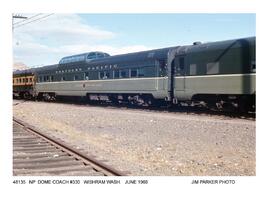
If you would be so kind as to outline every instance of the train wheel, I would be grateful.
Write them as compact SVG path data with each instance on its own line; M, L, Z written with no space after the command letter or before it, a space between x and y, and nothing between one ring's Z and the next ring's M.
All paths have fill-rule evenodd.
M56 97L54 93L43 93L42 97L44 101L55 101L56 99Z
M250 111L251 112L255 112L255 96L245 96L241 97L238 101L238 110L239 112L246 113Z

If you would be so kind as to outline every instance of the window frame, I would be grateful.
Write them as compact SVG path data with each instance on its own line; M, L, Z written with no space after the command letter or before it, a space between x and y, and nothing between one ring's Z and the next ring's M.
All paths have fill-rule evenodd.
M220 69L219 62L210 62L206 64L206 75L215 75L220 74Z
M197 64L193 63L195 64L190 64L189 69L189 74L190 76L194 76L197 75Z

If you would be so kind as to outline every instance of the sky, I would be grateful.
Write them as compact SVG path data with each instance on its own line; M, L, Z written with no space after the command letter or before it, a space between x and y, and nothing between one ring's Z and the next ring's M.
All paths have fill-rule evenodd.
M256 15L251 13L244 13L194 14L190 13L182 14L180 13L140 14L49 14L19 13L19 15L28 17L28 20L20 19L14 19L13 26L13 61L23 63L30 67L40 66L58 63L62 57L80 53L95 51L102 51L113 55L166 47L191 44L196 41L207 42L238 38L256 36ZM42 18L36 21L34 20Z

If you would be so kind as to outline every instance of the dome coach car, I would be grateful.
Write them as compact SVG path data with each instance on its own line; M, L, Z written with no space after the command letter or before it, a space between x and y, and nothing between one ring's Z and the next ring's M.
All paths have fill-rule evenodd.
M112 56L102 52L93 52L65 57L60 60L59 64L32 70L36 81L32 95L36 98L43 98L49 100L64 96L73 96L85 97L92 101L129 102L129 103L155 105L165 102L169 104L196 103L203 104L209 107L215 107L219 109L234 109L244 111L255 111L256 83L256 58L255 54L256 42L256 37L250 37L238 39L207 43L195 42L191 45L179 46L125 54Z
M166 67L167 57L170 50L176 47L127 54L112 56L100 57L87 62L87 60L75 63L66 64L64 65L60 62L57 68L47 70L45 66L42 71L37 71L37 76L41 78L36 85L37 94L41 95L50 95L51 97L66 96L85 96L91 100L104 100L130 102L152 102L152 100L164 100L167 94L165 85L166 79ZM45 78L53 76L53 81L44 81L44 76Z

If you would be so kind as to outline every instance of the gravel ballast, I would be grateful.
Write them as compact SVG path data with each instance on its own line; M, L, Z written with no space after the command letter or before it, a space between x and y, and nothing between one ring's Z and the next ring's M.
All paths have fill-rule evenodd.
M44 131L94 155L100 160L104 160L108 164L122 171L129 171L131 175L149 175L154 176L158 175L169 176L173 175L178 176L245 176L256 175L256 141L255 136L256 122L252 120L241 119L224 116L201 115L180 113L175 113L108 107L99 107L87 105L82 105L58 103L50 103L29 101L25 102L14 100L13 112L14 116Z

